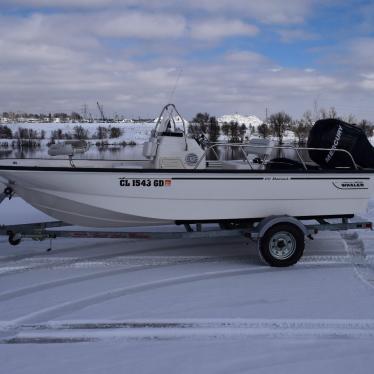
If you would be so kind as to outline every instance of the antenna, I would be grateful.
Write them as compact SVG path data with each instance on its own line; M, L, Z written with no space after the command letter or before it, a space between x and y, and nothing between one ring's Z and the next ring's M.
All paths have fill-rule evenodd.
M175 93L177 86L177 85L182 74L183 70L181 67L179 70L179 72L174 85L171 91L170 97L169 99L169 103L172 102L173 97Z

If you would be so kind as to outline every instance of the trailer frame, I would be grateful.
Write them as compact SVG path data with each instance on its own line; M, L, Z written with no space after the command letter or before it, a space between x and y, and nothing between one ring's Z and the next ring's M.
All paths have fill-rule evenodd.
M355 216L352 222L346 217L340 217L340 222L335 222L339 219L334 218L334 222L328 222L328 218L320 217L313 218L318 223L312 224L303 222L298 218L285 215L273 215L251 222L246 225L226 227L218 224L217 229L203 230L203 223L183 223L185 231L129 231L123 230L119 231L85 229L81 230L72 228L59 230L59 228L74 227L70 224L62 221L47 221L34 223L11 225L0 225L0 236L7 236L9 244L18 245L23 239L30 239L38 241L50 240L50 245L46 251L52 251L52 239L63 238L85 238L108 239L155 240L174 239L230 238L241 237L257 241L260 256L268 265L281 267L295 264L303 254L305 243L305 238L313 239L313 235L321 231L342 231L362 229L368 229L373 230L373 223ZM7 198L11 199L14 195L11 188L7 187L0 195L0 203Z

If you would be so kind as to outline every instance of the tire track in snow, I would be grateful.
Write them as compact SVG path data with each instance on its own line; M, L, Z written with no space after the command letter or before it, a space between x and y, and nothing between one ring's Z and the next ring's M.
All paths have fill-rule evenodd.
M367 256L366 256L364 243L357 232L351 233L342 233L341 235L344 241L346 248L347 253L351 256L351 264L352 264L356 275L363 283L373 289L374 289L374 269L373 265Z
M66 266L69 266L81 263L96 261L105 260L128 255L148 253L160 251L169 251L177 249L182 245L178 243L173 245L165 246L165 245L154 248L128 251L124 252L123 250L115 253L99 255L88 257L79 257L59 260L59 258L38 254L36 257L47 262L48 263L39 263L35 265L23 265L16 262L5 265L7 266L0 267L0 277L32 270L43 269L58 268ZM210 243L205 246L216 246L218 243ZM190 247L194 246L199 247L202 243L198 243L190 246ZM102 242L96 246L102 246Z
M146 265L135 265L135 267L130 268L126 266L120 268L110 270L91 273L89 274L40 283L25 287L23 287L13 290L0 293L0 301L4 301L11 300L18 297L35 293L42 291L60 287L67 285L74 284L90 280L94 280L122 274L126 274L139 271L164 267L168 267L180 265L202 263L229 262L238 260L246 263L250 260L257 259L257 256L245 255L228 255L226 256L195 256L187 257L175 256L171 258L166 257L166 261L173 259L173 263L166 263ZM351 256L339 256L330 255L322 256L318 256L304 256L299 262L299 264L308 265L342 265L346 264L351 265ZM149 260L146 256L143 260ZM125 260L127 256L123 256Z
M151 290L178 285L213 279L219 279L244 275L272 272L279 272L302 271L306 269L312 269L321 267L321 264L302 264L292 267L279 269L266 266L260 266L248 269L243 267L216 271L201 272L196 274L190 274L182 276L166 278L154 281L145 282L134 285L102 292L72 301L65 302L45 308L35 312L27 314L4 324L3 327L16 329L16 327L25 323L39 323L51 320L54 318L62 316L65 314L75 312L84 308L121 297ZM341 264L326 264L327 267L335 266L341 266Z
M162 279L154 281L140 283L135 285L123 287L102 292L96 294L72 301L64 302L60 304L45 308L35 312L27 314L11 321L7 325L10 327L16 327L22 324L29 323L39 323L50 320L68 313L74 312L85 308L94 305L114 299L125 296L155 289L195 282L204 280L217 279L236 276L245 275L253 273L262 273L274 271L274 269L265 266L250 269L236 268L219 271L200 272L200 273Z
M50 252L51 258L55 254L64 254L84 249L86 251L93 250L110 245L113 246L123 245L125 246L129 244L149 243L153 242L158 244L161 240L164 244L157 247L161 250L164 248L170 249L175 248L179 248L181 244L180 238L178 243L166 243L165 239L117 239L113 239L109 241L105 239L91 239L93 243L87 243L78 247L77 244L73 244L66 248L57 248ZM32 258L45 257L45 250L43 252L13 255L9 256L0 256L0 263L23 260ZM220 239L219 245L232 245L235 238L239 243L245 242L245 238L240 237L236 238L233 237L229 238L221 238ZM210 240L209 244L204 242L204 246L215 246L218 244L210 241L215 238L213 238L205 238ZM197 247L201 246L201 243L195 243L191 242L188 247ZM77 238L73 239L71 238L67 239L59 238L62 240L76 241ZM224 239L230 242L227 243L222 242ZM8 243L7 239L4 243ZM190 239L195 241L196 239ZM58 239L52 239L55 240L60 240Z
M59 258L39 254L35 256L30 256L30 258L36 257L42 263L33 264L29 265L20 263L18 261L10 263L5 266L0 267L0 277L6 276L33 270L44 269L50 269L74 266L75 265L80 264L84 265L91 262L102 261L118 258L126 258L126 256L134 254L141 254L162 251L169 251L179 247L180 245L175 246L152 248L148 249L120 252L89 257ZM333 263L350 264L351 262L350 257L343 255L313 255L305 256L298 263L322 264ZM259 255L252 253L237 255L237 257L244 257L255 260ZM209 244L212 246L216 246L216 244ZM225 256L228 258L233 256ZM208 256L200 256L203 257L210 257Z
M37 269L45 269L61 267L92 261L97 261L135 254L140 254L161 251L171 251L181 247L181 243L175 243L167 245L164 243L154 248L142 249L138 250L124 251L123 248L119 251L114 253L87 257L72 258L59 260L59 258L40 253L20 256L20 258L13 262L11 258L14 256L9 256L10 262L3 266L0 267L0 277ZM35 258L49 262L31 266L19 264L19 261L30 258ZM90 248L99 248L106 244L98 242L87 246ZM217 242L210 242L208 243L204 243L204 248L209 247L217 247ZM189 243L189 249L196 247L197 248L202 246L201 242L197 243ZM135 241L124 241L120 243L116 241L115 245L122 244L125 246L127 244L135 243ZM68 251L79 251L82 247L69 248ZM223 245L233 246L232 242L223 244L221 240L220 245L225 244ZM136 241L138 244L141 241ZM51 259L56 262L50 261Z
M308 337L313 338L343 338L347 339L356 338L374 338L374 320L332 319L168 319L150 320L111 321L86 321L72 322L66 321L43 324L36 324L22 325L15 336L0 340L1 344L38 343L59 343L91 341L114 339L140 340L179 339L197 339L201 338L220 339L240 339L253 337L286 338Z
M168 262L159 264L142 265L138 265L131 267L126 266L124 267L103 271L72 277L40 283L10 291L4 292L0 294L0 301L4 301L46 290L48 290L72 284L76 284L84 281L100 279L117 275L130 273L153 269L189 264L196 264L221 262L248 259L248 256L243 256L230 255L226 256L198 256L184 257L180 256L170 257L165 257Z

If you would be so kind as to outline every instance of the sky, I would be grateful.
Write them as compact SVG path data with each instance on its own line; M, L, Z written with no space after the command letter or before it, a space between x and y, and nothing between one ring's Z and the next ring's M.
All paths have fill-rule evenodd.
M297 119L307 110L315 112L323 108L335 107L340 116L352 114L358 119L374 120L374 1L301 0L88 0L0 0L0 111L55 112L81 111L85 103L94 116L98 116L96 102L101 102L108 117L116 113L131 117L156 117L165 103L174 102L187 119L202 111L217 116L230 113L253 114L263 119L266 113L285 111Z

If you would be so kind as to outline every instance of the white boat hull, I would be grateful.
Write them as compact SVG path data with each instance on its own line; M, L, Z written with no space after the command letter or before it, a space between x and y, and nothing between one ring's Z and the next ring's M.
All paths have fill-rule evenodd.
M15 168L11 170L0 170L0 174L6 184L11 185L15 193L35 207L53 217L66 222L83 226L106 227L115 227L147 225L180 221L212 221L260 218L272 215L288 215L298 217L325 216L340 216L360 213L366 210L368 201L373 191L373 174L362 172L293 172L216 172L208 171L198 172L151 170L85 170L62 168L48 168L48 172L37 169L28 170Z

